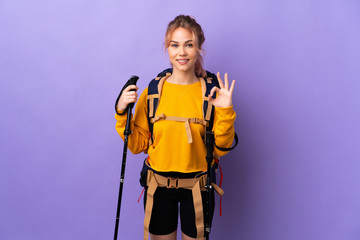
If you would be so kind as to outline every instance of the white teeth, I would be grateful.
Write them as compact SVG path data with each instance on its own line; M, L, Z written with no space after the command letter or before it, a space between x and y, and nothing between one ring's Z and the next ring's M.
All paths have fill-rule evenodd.
M189 60L178 60L179 62L184 63L188 61Z

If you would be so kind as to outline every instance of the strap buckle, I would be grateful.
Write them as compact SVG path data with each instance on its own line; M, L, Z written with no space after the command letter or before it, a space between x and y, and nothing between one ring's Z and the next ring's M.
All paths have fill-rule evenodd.
M179 189L179 178L175 178L167 177L167 183L166 188L174 188Z

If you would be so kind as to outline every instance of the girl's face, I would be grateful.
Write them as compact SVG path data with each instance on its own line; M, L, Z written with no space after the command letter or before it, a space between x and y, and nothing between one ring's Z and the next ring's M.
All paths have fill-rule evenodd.
M190 72L194 73L195 65L198 56L198 52L195 45L195 40L192 32L184 28L180 27L175 29L172 33L170 37L170 44L168 50L169 58L174 70L177 70L185 72Z

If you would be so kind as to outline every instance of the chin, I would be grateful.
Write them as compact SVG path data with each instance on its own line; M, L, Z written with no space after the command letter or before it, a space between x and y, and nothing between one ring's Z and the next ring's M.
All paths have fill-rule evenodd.
M173 68L175 68L180 71L185 72L190 72L194 71L194 67L186 66L179 66L175 65L175 67L173 64Z

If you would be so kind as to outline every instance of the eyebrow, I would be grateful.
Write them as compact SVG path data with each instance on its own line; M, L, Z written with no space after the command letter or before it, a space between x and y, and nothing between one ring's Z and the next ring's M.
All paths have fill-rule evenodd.
M180 43L178 41L170 40L170 42L176 43ZM192 40L188 40L186 41L184 42L186 43L194 41Z

